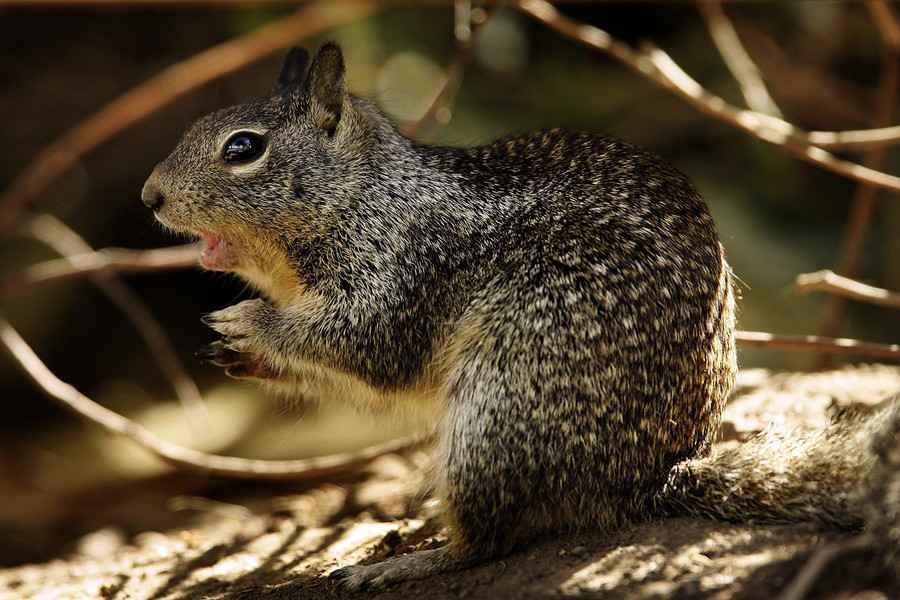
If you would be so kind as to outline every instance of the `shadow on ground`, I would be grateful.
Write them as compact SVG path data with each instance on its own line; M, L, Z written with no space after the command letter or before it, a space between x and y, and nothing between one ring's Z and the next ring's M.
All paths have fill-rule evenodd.
M380 458L364 471L345 478L300 485L252 485L175 476L147 483L146 493L135 483L124 493L92 498L93 530L84 532L77 544L50 562L0 570L0 598L81 598L170 600L339 598L344 596L325 577L333 568L439 545L444 540L433 503L418 501L414 488L425 457L420 453ZM808 525L778 526L734 525L696 519L673 519L642 523L611 534L588 532L540 542L503 560L458 573L439 576L360 596L386 599L607 598L615 599L678 598L776 598L818 546L847 534L818 530ZM722 443L734 444L772 420L813 427L823 424L828 407L871 404L900 389L900 368L865 367L813 374L745 373L727 411ZM839 557L832 563L811 593L814 598L850 598L863 591L881 594L866 598L900 598L900 582L863 552ZM146 512L148 528L134 533L134 521L125 532L113 517L130 501ZM170 498L185 494L176 504L187 509L172 512Z

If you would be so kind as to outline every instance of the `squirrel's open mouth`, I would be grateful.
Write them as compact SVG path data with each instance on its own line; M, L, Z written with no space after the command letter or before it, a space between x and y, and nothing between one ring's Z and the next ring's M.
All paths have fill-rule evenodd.
M200 260L203 267L209 270L214 270L221 271L234 269L237 265L237 257L234 246L219 234L207 231L202 231L198 234L203 243L203 247Z

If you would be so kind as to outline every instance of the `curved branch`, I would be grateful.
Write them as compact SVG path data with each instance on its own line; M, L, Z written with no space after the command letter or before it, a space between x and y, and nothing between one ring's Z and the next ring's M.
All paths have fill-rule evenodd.
M81 417L100 426L109 432L127 437L165 462L182 469L211 475L244 479L293 480L310 479L352 471L380 456L410 448L423 442L420 438L403 438L351 452L299 460L259 460L208 454L163 440L144 427L98 404L55 376L7 321L0 315L0 340L11 356L37 386L49 397Z
M465 71L472 58L479 31L489 18L490 14L482 9L483 19L476 21L473 17L470 4L466 3L466 10L460 10L460 4L461 0L457 0L455 18L456 47L452 61L448 67L443 85L436 95L423 115L416 121L403 128L404 135L413 137L431 125L438 117L441 111L448 108L454 101L460 89Z
M726 65L739 85L746 104L752 109L765 114L781 117L782 113L772 98L757 67L745 49L731 21L722 7L721 0L697 0L697 5L706 22L710 34Z
M739 345L755 347L766 347L792 351L811 351L830 354L843 354L900 361L900 344L880 344L845 338L833 338L810 335L778 335L765 332L747 331L737 331L735 335L736 340Z
M161 371L168 380L181 404L194 415L205 417L206 411L197 385L184 368L168 336L143 301L111 272L102 270L89 275L98 287L126 316L133 324L158 363ZM73 230L52 215L40 215L31 219L25 226L26 232L65 257L75 254L84 255L94 252L91 246Z
M123 130L184 94L212 80L246 66L305 37L376 12L379 4L372 2L342 2L337 5L322 0L304 7L292 15L268 23L249 33L212 47L166 69L123 94L52 142L15 178L0 201L0 231L13 225L26 205L47 188L50 183L70 169L81 157Z
M806 141L812 145L827 149L862 149L877 148L892 145L900 142L900 126L885 127L860 130L852 130L831 132L827 131L811 131L805 134Z
M144 250L137 250L118 248L110 248L68 255L63 258L42 262L10 276L0 283L0 298L10 296L32 288L51 283L78 279L88 276L115 272L128 273L160 271L192 267L197 264L199 251L198 244L186 244L172 247Z
M782 147L806 161L846 177L896 191L900 191L900 178L837 157L819 147L809 144L807 132L779 118L753 111L740 109L706 90L682 70L664 51L646 43L639 52L596 27L580 23L566 17L545 0L518 0L517 6L525 13L563 35L590 47L604 52L643 76L679 96L700 111L774 145Z
M802 292L823 291L868 303L893 308L900 308L900 293L868 285L852 279L838 275L830 270L822 270L817 272L798 275L795 280L795 287Z
M871 229L871 223L880 189L861 183L856 190L842 236L839 258L836 271L847 278L856 277L866 239ZM885 23L893 23L895 29L897 24L890 9L884 5L885 14L880 15L873 9L872 18L881 35L884 48L877 101L872 110L874 125L885 125L893 121L897 99L897 90L900 83L900 55L893 46L890 34L885 32ZM831 296L826 300L821 334L827 336L839 335L846 314L846 300L840 296ZM888 148L883 147L869 150L863 158L865 165L879 170L885 162ZM816 367L828 367L828 360L820 359ZM868 4L870 8L883 3L875 1Z

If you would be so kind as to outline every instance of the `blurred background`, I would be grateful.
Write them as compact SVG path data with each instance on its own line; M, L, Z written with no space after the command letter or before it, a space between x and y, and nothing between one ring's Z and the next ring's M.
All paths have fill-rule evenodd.
M511 8L489 8L453 99L416 127L416 137L435 143L472 146L508 133L555 126L602 132L649 148L689 174L709 203L733 268L743 283L739 328L787 334L822 333L826 316L825 295L797 293L791 285L796 274L840 265L842 242L859 184L800 161L778 148L705 116L680 99L605 56L561 36ZM256 457L295 457L336 451L398 435L405 427L381 424L330 406L286 412L253 386L227 380L219 369L201 365L191 355L213 338L199 316L249 296L243 284L227 276L187 269L122 277L157 317L207 402L206 413L183 409L131 322L87 279L50 285L2 297L0 309L58 376L112 409L139 420L167 438L210 451ZM294 12L297 6L219 2L213 6L115 2L106 7L0 6L0 112L3 116L0 190L4 189L49 143L120 95L179 61ZM111 439L45 400L6 357L0 360L0 394L5 412L0 424L0 517L0 565L45 559L99 522L118 521L127 531L130 518L157 500L148 481L163 481L167 470L125 441ZM812 0L791 2L727 2L726 10L786 119L806 129L840 130L872 127L885 97L881 84L889 59L864 2ZM269 92L284 54L280 51L179 97L88 153L33 200L32 211L55 215L96 247L154 248L178 243L163 233L138 199L143 181L193 120L212 110ZM449 3L391 3L375 14L296 42L311 49L329 38L343 45L351 91L374 99L404 127L419 123L455 68L454 6ZM701 12L690 2L592 2L561 5L563 14L598 26L631 45L651 39L708 89L743 107L740 90L715 47ZM880 193L861 251L855 277L889 289L900 290L900 203L896 194ZM900 337L898 312L852 303L833 334L895 344ZM56 254L21 235L0 235L0 268L4 277ZM812 354L743 348L739 354L741 366L807 370L821 365ZM91 508L135 493L144 501L98 517ZM897 154L888 152L881 170L900 174ZM888 96L891 112L898 99Z

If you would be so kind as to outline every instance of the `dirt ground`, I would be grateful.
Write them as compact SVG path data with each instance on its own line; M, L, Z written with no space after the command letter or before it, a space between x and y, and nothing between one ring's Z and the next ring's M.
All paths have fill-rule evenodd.
M247 484L169 474L67 499L71 509L67 529L61 526L57 535L68 538L79 532L52 561L0 569L0 599L168 599L343 598L325 575L336 567L438 545L443 539L433 502L416 497L415 489L425 457L419 452L382 457L353 476L306 484ZM535 544L499 562L363 595L383 599L607 598L616 599L675 598L743 599L777 597L817 547L848 534L818 530L808 525L782 526L735 525L695 519L675 519L638 524L613 534L585 533ZM760 370L743 371L723 423L720 444L734 444L769 424L822 426L830 404L874 403L900 391L900 368L868 366L811 374L773 374ZM816 598L900 598L900 583L865 551L835 558L809 596ZM123 528L121 522L137 520L144 526Z

